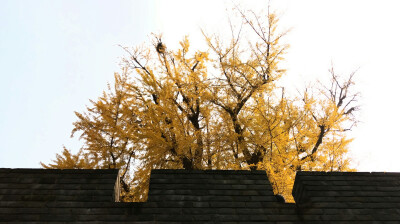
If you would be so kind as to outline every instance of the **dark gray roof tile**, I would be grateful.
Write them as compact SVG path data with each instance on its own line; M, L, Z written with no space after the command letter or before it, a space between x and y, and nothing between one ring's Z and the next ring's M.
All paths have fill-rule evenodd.
M297 172L295 183L293 190L293 194L300 212L302 219L307 222L318 221L391 221L395 220L400 221L400 173L389 173L379 172L375 173L361 172Z
M67 170L31 169L0 169L0 201L11 201L15 203L19 203L51 201L68 201L75 202L79 201L88 202L92 201L105 202L113 201L114 193L114 189L118 174L118 170Z
M277 201L265 172L261 171L222 171L152 170L148 202L138 203L113 202L114 188L118 188L118 170L52 170L30 169L0 169L0 223L58 223L107 223L116 224L133 223L140 224L158 223L281 223L348 223L349 221L365 223L377 222L398 223L400 219L400 173L379 173L301 172L297 173L293 193L297 204L288 204Z

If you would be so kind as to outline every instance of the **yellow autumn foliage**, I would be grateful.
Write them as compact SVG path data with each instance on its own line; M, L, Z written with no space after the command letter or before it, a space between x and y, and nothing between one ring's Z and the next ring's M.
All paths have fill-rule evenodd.
M346 131L351 129L356 121L354 113L357 109L357 94L352 93L352 75L344 82L331 70L331 83L326 87L307 89L297 96L287 96L283 88L276 84L286 71L280 65L288 45L281 42L286 33L278 32L278 17L272 12L263 18L236 8L244 21L239 31L232 28L232 40L223 41L214 35L203 34L209 49L203 50L191 50L188 36L183 38L178 49L170 49L161 40L161 36L154 36L153 44L131 48L124 48L127 53L121 73L116 73L114 81L98 100L94 100L84 113L76 113L78 119L74 124L73 135L79 133L84 144L78 155L73 155L66 149L49 165L41 164L46 168L120 168L124 201L142 201L146 200L151 169L258 169L266 171L276 193L284 196L287 201L292 201L291 192L296 170L346 171L351 170L347 150L351 139L346 138Z

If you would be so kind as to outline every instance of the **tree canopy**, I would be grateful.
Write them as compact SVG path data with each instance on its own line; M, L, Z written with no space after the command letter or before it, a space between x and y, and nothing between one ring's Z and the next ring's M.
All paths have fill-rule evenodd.
M121 181L125 200L142 201L146 199L150 169L259 169L266 170L276 193L280 194L290 201L295 172L301 170L340 171L350 170L347 148L351 140L345 135L357 122L354 112L358 110L357 102L358 94L353 92L353 74L343 80L330 69L331 80L330 84L305 89L296 96L286 95L284 87L277 85L278 80L287 72L280 66L288 46L281 41L287 33L278 31L278 19L275 13L269 12L260 16L255 13L235 8L242 22L231 27L232 34L229 40L202 32L208 48L204 50L190 49L189 37L184 37L178 49L169 49L161 35L154 35L151 44L131 48L123 47L127 54L123 61L122 71L115 74L114 85L108 85L108 89L82 113L76 112L77 120L72 131L73 137L77 132L84 143L78 154L73 155L66 149L50 164L41 164L46 168L120 168Z

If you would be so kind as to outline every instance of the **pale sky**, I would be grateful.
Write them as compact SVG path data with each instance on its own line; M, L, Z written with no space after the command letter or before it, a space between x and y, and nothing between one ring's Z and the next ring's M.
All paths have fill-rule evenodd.
M194 46L203 47L200 28L213 32L226 30L226 8L232 8L231 1L192 1L188 0L172 1L80 1L76 0L54 1L30 1L2 0L0 11L0 143L0 167L38 168L40 160L48 164L61 151L63 145L76 152L82 144L75 138L71 140L70 135L75 119L74 111L83 112L90 99L96 99L106 88L108 82L113 82L113 73L119 71L119 63L125 52L117 45L135 46L149 39L151 33L163 33L165 43L172 48L187 34ZM281 13L281 27L293 28L285 39L291 46L286 57L285 67L289 70L284 81L292 88L301 87L317 79L324 80L329 77L328 70L333 62L336 72L346 75L359 68L356 76L357 88L362 93L360 123L350 134L355 139L350 148L355 168L361 171L385 171L400 172L400 147L397 143L400 123L397 99L400 95L400 76L398 66L400 47L400 24L400 1L348 1L340 0L328 1L276 0L271 2L272 8ZM267 6L267 1L237 1L246 8L258 10Z

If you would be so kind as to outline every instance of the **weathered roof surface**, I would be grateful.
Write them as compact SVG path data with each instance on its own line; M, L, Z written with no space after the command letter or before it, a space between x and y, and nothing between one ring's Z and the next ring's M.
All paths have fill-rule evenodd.
M153 170L151 175L149 199L144 203L129 203L113 202L114 186L118 174L117 170L54 170L32 169L0 169L0 223L121 223L265 223L276 223L280 221L287 223L294 223L298 220L293 204L285 204L276 200L265 172L259 171L196 171L174 170Z
M378 172L374 173L362 172L298 172L296 178L293 190L293 195L299 210L300 217L307 223L318 223L324 221L328 221L336 223L354 221L363 222L382 221L396 223L400 223L400 173L386 173Z
M286 204L282 202L278 202L273 192L265 171L214 171L158 170L153 170L150 181L150 187L148 201L146 206L151 207L151 213L155 213L155 219L159 221L168 221L208 223L219 223L223 222L242 223L274 223L278 221L289 223L293 223L298 221L295 209L294 204Z
M67 221L78 221L96 218L97 208L110 207L118 198L115 189L118 178L118 170L72 170L40 169L0 169L0 222L11 223L37 223L50 222L59 223Z
M50 223L54 224L69 223L113 223L117 224L132 223L140 224L151 223L278 223L347 223L351 222L362 223L400 223L400 173L381 173L297 172L293 193L297 205L279 202L273 194L272 189L265 172L261 171L197 171L175 170L152 170L148 201L143 203L127 203L117 202L118 170L55 170L33 169L0 169L0 223Z
M118 175L118 170L114 169L104 170L85 170L69 169L65 170L49 169L0 169L0 201L7 201L15 203L32 202L42 203L45 201L53 201L66 202L70 201L79 202L107 202L114 201L114 189Z

